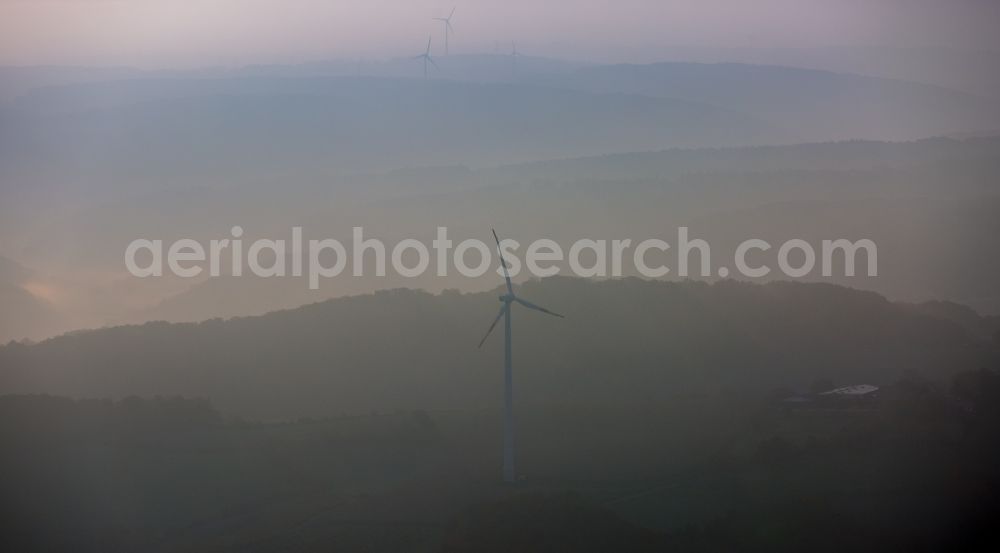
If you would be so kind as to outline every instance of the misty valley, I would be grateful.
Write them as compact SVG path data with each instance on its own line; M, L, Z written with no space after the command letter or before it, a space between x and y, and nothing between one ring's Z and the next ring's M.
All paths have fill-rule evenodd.
M0 550L16 552L361 552L376 553L1000 551L1000 93L998 9L988 2L754 2L753 7L689 2L562 3L480 2L432 8L411 2L146 2L0 2Z

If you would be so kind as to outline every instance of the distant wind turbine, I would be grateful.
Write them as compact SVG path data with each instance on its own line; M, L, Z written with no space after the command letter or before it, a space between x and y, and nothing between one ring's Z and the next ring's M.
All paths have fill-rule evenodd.
M455 31L450 23L455 11L454 6L448 17L444 18L438 17L433 18L434 20L443 22L444 26L444 33L445 55L447 56L449 53L449 34Z
M513 395L512 380L511 315L511 304L516 303L533 310L564 319L563 315L556 313L518 297L514 293L508 270L508 266L504 258L496 232L492 230L496 242L505 279L507 293L500 296L499 300L502 304L499 312L481 341L478 347L482 346L501 318L505 321L504 363L505 393L504 397L503 452L503 477L506 482L511 483L515 482L514 459L514 439L512 393Z
M426 48L424 53L413 57L412 59L423 59L423 72L424 78L427 78L428 62L436 68L438 68L437 64L433 60L430 55L431 41L431 37L429 36Z

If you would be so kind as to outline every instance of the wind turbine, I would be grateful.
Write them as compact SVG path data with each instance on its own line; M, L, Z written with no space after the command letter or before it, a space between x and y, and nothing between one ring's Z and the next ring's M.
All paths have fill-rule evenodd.
M455 7L454 6L448 17L444 18L438 17L432 18L433 20L440 21L444 23L445 51L446 57L449 53L449 34L454 31L450 21L453 16L455 11Z
M515 482L514 459L514 439L512 393L513 395L512 380L511 311L511 303L517 303L527 308L564 319L563 316L516 296L513 290L507 264L504 258L496 232L492 230L497 246L506 284L507 293L498 297L502 305L499 312L481 341L478 347L482 346L502 317L505 322L504 363L504 380L505 384L503 438L503 477L506 482L511 483Z
M437 64L433 60L430 55L431 37L429 36L426 48L424 53L413 57L414 60L419 59L423 59L423 73L425 80L427 77L428 62L436 68L438 68Z

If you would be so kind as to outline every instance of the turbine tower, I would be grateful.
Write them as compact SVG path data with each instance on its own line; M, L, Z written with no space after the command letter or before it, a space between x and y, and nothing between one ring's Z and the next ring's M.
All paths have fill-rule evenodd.
M419 59L423 59L423 74L425 79L427 78L428 62L436 68L438 68L437 64L433 60L430 55L431 41L431 37L429 36L426 48L424 53L412 57L413 60Z
M527 308L561 318L565 318L559 314L525 300L515 295L497 234L493 229L493 234L496 242L505 280L507 292L499 297L502 306L480 343L478 347L482 346L501 318L505 321L504 363L504 380L505 392L504 396L503 447L503 475L505 482L511 483L515 482L514 457L514 448L512 366L511 325L511 303L517 303Z
M439 17L431 18L434 20L443 22L444 26L444 33L445 55L447 56L449 53L449 34L454 31L454 30L451 24L451 20L453 16L455 11L455 7L454 6L448 17L444 18Z

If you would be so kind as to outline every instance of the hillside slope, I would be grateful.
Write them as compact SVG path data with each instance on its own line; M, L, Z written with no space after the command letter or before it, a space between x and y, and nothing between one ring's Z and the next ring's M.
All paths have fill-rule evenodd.
M886 383L911 370L939 376L979 366L996 358L998 344L947 317L935 317L877 295L829 285L717 283L669 283L628 280L600 282L557 278L525 284L523 296L566 314L564 321L521 310L514 311L517 400L535 404L660 403L680 394L763 393L781 386L806 386L819 377L840 383ZM0 349L0 393L41 392L74 396L178 395L207 397L225 413L274 418L380 410L491 407L500 400L502 339L494 335L480 351L475 346L497 308L495 293L434 295L408 289L344 298L254 317L189 324L153 323L65 335L33 346L13 345Z

